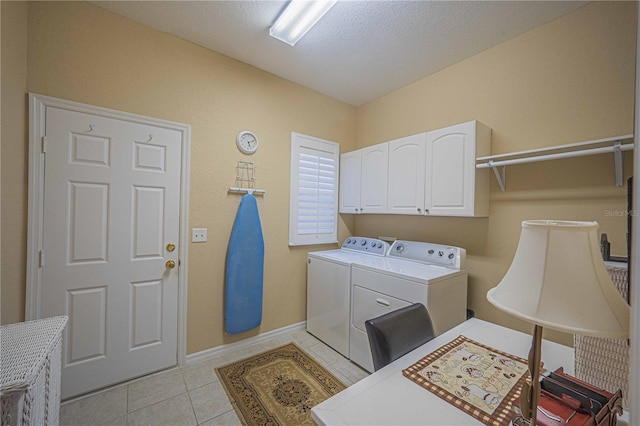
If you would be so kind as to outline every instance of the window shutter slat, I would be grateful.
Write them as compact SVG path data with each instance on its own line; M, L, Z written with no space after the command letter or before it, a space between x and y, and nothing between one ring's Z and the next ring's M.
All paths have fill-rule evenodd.
M335 143L294 133L292 133L291 195L290 216L290 244L295 245L327 243L337 242L337 216L339 145Z

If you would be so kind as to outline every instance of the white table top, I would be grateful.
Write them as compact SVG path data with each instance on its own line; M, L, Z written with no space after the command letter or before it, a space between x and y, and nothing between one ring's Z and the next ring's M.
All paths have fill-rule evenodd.
M527 359L533 336L477 319L472 318L427 343L311 409L313 419L320 425L476 425L482 423L403 376L402 370L410 366L431 352L461 335L491 347ZM544 363L544 373L562 366L568 374L574 374L574 348L543 340L542 359Z

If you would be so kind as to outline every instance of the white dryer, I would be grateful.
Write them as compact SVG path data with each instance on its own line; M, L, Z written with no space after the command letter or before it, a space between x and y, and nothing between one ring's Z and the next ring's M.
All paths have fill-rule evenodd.
M351 265L356 262L365 262L369 258L381 258L387 254L390 245L382 240L360 237L350 237L345 240L340 249L311 252L308 255L307 282L307 320L306 325L307 331L349 359L349 344L351 295Z
M373 364L365 327L365 321L416 302L422 303L427 307L437 336L466 320L467 310L467 272L463 268L466 256L465 249L456 247L420 242L398 240L393 243L386 258L364 258L353 264L351 269L352 299L349 354L351 360L373 373Z

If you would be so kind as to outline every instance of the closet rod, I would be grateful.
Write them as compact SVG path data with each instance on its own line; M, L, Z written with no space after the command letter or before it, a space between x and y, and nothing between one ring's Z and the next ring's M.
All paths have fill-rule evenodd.
M559 159L570 158L600 154L610 153L614 153L615 173L616 186L621 187L623 184L623 169L622 152L635 149L633 143L622 144L622 141L633 140L634 134L589 141L530 150L477 158L476 161L488 161L484 163L477 164L476 168L480 169L491 168L495 175L502 193L506 191L506 166ZM600 145L606 143L614 143L612 145L601 147L584 149L589 146ZM544 152L557 151L560 150L567 150L569 151L538 155L532 155ZM518 157L525 156L520 158L503 159L511 157ZM500 173L498 167L503 167ZM499 158L504 160L494 161Z
M476 161L492 160L503 159L512 157L529 156L553 151L564 150L576 151L589 146L600 145L609 143L620 142L629 140L633 140L634 135L632 134L618 136L605 138L581 142L546 147L501 154L491 155L477 158Z
M612 146L583 150L552 154L542 155L516 159L497 161L493 161L491 160L486 163L476 164L477 169L488 168L536 162L584 156L615 152L618 151L626 151L634 149L634 144L621 144Z

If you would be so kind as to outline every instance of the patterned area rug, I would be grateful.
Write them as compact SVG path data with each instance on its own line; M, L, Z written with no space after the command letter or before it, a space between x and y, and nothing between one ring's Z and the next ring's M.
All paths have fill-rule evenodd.
M504 426L509 424L511 415L510 410L511 403L519 394L523 382L529 375L527 361L523 359L497 350L474 341L462 335L433 352L403 371L406 377L485 424L495 426Z
M240 420L247 425L314 425L311 415L311 408L345 388L342 383L294 344L290 344L217 368L216 371L229 397Z

